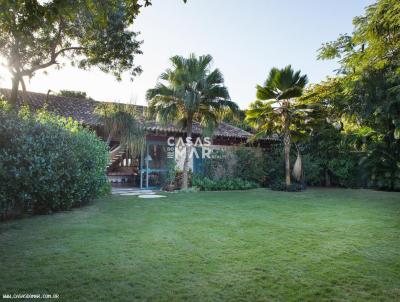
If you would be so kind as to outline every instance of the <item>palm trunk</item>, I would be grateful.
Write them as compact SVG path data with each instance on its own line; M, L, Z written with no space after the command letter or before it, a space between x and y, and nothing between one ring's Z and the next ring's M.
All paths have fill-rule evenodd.
M291 185L290 166L290 148L291 150L290 136L288 132L286 132L284 138L284 147L285 165L285 179L286 187L288 187Z
M182 189L187 189L188 187L188 182L189 162L190 156L192 149L192 145L186 142L185 147L185 158L183 167L182 182ZM187 138L191 138L192 132L192 121L190 120L188 120L187 133Z
M289 119L287 115L287 112L283 112L282 116L283 128L284 126L283 132L284 138L283 136L284 146L285 167L285 181L287 189L291 184L290 157L291 142L289 126Z

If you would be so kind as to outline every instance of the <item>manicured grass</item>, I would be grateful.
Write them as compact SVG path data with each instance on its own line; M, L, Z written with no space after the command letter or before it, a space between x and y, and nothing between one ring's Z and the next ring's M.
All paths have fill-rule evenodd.
M168 198L148 200L131 197L111 197L70 212L24 219L0 224L0 293L58 293L63 301L173 301L177 300L198 301L302 301L341 300L400 301L400 194L365 190L312 189L299 193L275 192L263 189L244 192L213 192L170 194Z

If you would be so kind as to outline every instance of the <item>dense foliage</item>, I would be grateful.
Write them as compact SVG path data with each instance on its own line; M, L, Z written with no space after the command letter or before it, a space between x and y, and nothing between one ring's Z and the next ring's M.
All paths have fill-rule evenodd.
M233 190L246 190L258 187L258 185L254 182L247 181L240 178L231 178L227 177L216 179L211 179L207 177L198 176L194 176L192 180L192 186L201 189L199 190L210 191Z
M240 147L238 148L223 150L214 150L210 159L204 159L202 172L193 176L192 186L198 187L202 190L239 190L248 189L260 186L265 185L267 181L266 176L267 171L265 158L262 150L257 148Z
M27 213L32 214L41 214L56 211L65 210L82 205L100 194L106 184L105 170L108 159L107 146L93 133L74 122L57 117L41 111L34 116L23 110L19 113L0 108L0 218L6 218Z
M260 185L265 185L267 181L266 174L267 167L266 166L266 160L261 149L251 149L243 147L244 148L239 148L234 151L235 163L233 171L233 176L236 178L241 178L241 179L256 183Z
M339 75L311 88L302 102L319 104L321 109L315 119L310 139L306 142L311 157L320 160L322 169L327 171L327 175L337 176L336 182L341 185L352 186L366 186L389 190L400 190L400 2L396 0L381 0L367 8L364 16L353 18L355 28L352 35L342 35L335 41L324 44L318 56L322 59L340 59Z
M396 0L379 0L375 4L368 6L364 15L353 19L355 28L351 35L342 35L335 41L323 44L319 54L319 59L339 59L340 68L336 77L329 78L324 82L308 87L303 96L291 98L290 103L293 109L301 108L302 116L291 115L289 128L292 140L295 135L295 141L302 158L303 173L306 183L312 185L334 185L348 187L366 187L390 190L400 190L400 2ZM257 133L263 135L281 131L281 124L288 119L276 117L284 111L280 107L262 100L271 98L274 93L278 95L284 93L283 89L269 89L279 82L266 80L266 84L258 89L258 99L246 113L248 121L258 129ZM281 187L282 177L281 155L274 154L279 160L270 162L268 172L272 167L272 186ZM291 153L291 166L295 160Z

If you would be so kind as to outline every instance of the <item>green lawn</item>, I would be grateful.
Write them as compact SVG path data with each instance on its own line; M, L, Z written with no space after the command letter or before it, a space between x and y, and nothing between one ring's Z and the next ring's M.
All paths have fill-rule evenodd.
M319 301L323 300L400 301L400 193L379 192L366 190L312 189L299 193L275 192L263 189L244 192L212 192L169 194L168 198L148 200L131 197L113 197L98 201L88 206L68 212L19 220L0 224L0 293L58 293L63 301L181 301L285 301L298 300Z

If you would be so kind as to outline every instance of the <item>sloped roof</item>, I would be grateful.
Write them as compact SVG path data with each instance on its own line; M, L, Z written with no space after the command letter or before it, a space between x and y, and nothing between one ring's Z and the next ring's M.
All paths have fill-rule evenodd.
M96 106L102 103L91 99L85 99L70 97L56 96L51 94L47 95L42 93L30 92L26 92L26 101L32 110L37 110L47 106L47 110L61 116L67 117L91 126L101 125L99 118L94 112ZM235 138L246 139L250 137L251 133L227 123L220 123L214 131L213 136L218 137ZM148 121L145 123L147 131L156 132L185 133L185 130L172 124L166 125L161 124L155 121ZM199 123L194 123L193 128L193 134L202 135L202 128ZM11 89L0 89L0 93L8 100L11 94ZM21 106L23 103L21 90L18 95L17 106ZM145 107L143 106L138 106L143 111Z
M246 131L229 124L221 122L218 126L214 131L213 136L216 137L221 137L234 138L247 139L252 135ZM176 126L172 124L165 125L154 121L146 121L146 127L149 131L158 132L166 131L164 132L185 133L185 129ZM194 121L192 132L197 135L202 135L202 128L200 124Z
M26 92L26 101L31 109L34 111L41 109L47 106L47 110L61 116L73 118L75 120L91 126L98 125L99 123L99 118L94 114L94 110L100 102L89 99L85 99L70 97L54 96L56 95L49 94L48 99L46 94L33 92ZM9 99L11 95L11 89L0 89L1 94L7 99ZM23 106L22 92L18 92L17 106Z

